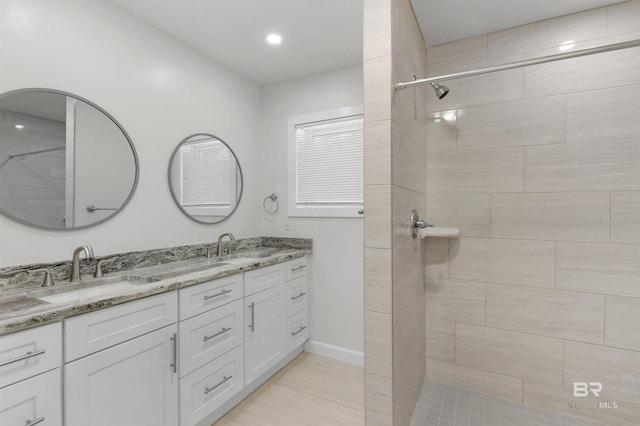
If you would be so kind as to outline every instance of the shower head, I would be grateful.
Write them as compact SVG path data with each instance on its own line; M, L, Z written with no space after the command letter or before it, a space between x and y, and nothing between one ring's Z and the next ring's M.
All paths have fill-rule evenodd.
M449 92L449 88L443 85L439 85L438 83L432 82L431 84L435 91L435 93L438 99L441 99L445 97Z

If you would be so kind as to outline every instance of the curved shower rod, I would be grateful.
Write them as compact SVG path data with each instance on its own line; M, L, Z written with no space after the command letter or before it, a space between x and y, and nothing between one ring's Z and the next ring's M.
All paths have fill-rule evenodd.
M640 46L640 39L633 40L568 52L551 55L520 61L484 68L433 77L416 79L412 81L393 84L394 93L405 88L426 84L435 83L439 81L449 80L457 78L468 77L517 68L556 61L584 56Z

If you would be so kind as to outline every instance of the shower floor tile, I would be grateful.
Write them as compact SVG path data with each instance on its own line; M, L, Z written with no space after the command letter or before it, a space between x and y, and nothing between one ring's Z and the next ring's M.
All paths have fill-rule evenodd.
M425 380L420 398L416 406L410 426L606 426L600 423L573 417L511 401L504 400L493 396L430 380Z

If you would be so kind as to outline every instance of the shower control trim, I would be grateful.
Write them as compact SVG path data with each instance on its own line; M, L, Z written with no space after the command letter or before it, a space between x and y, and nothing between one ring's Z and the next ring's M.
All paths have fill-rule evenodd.
M417 238L419 233L418 229L429 227L433 227L433 225L428 224L423 220L420 219L417 210L413 209L410 215L409 223L410 225L410 230L412 238L415 239Z

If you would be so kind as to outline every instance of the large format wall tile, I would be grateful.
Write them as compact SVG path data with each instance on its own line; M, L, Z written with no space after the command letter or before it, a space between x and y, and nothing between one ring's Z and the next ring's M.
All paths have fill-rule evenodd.
M640 243L640 191L632 192L611 193L611 242L620 243Z
M452 384L460 387L474 390L496 396L503 399L522 402L522 380L516 378L454 364L431 359L427 359L427 377L440 382Z
M457 150L457 114L456 110L449 110L447 111L440 111L427 114L426 125L427 153L452 152Z
M382 56L376 58L367 60L364 65L364 112L365 122L371 122L391 119L391 102L392 96L391 67L391 56Z
M636 403L640 400L640 368L640 352L576 342L565 341L565 358L567 362L565 366L565 375L564 379L565 387L572 387L574 382L599 382L603 385L602 396L610 400L621 400Z
M628 1L612 5L607 8L608 16L608 33L611 35L637 31L639 27L638 25L640 21L640 2L636 1Z
M640 351L640 298L636 298L607 296L606 301L607 317L606 322L605 345L610 346ZM637 274L640 275L640 270Z
M610 206L610 194L603 192L582 192L580 193L533 193L511 194L492 194L491 199L491 236L499 238L516 238L597 242L609 242Z
M637 112L640 108L640 85L631 85L577 93L567 95L567 124L566 137L567 141L576 141L599 140L619 138L640 137L640 121L637 116Z
M436 226L453 227L460 228L460 232L462 236L478 237L488 237L490 229L490 198L489 194L440 194L432 193L427 195L427 211L426 218L428 223Z
M438 153L430 154L427 159L427 191L437 193L480 193L503 192L519 192L523 190L524 147L514 147L512 148L479 150L475 151L464 151L452 153Z
M480 282L446 279L435 279L427 278L425 309L427 317L484 325L485 321L485 303L486 284Z
M364 180L365 184L369 185L376 184L389 184L391 180L391 120L383 120L374 122L366 122L364 125L365 142L364 147L364 160L366 165L365 169Z
M366 286L365 297L365 310L391 314L392 311L391 300L392 293L391 291L392 281L392 257L390 249L365 248L365 263L364 274Z
M487 35L482 35L427 48L427 54L426 61L428 76L433 76L458 72L483 61L487 60Z
M389 5L389 0L368 0L366 7L363 8L363 32L366 36L363 39L363 60L368 60L391 54L391 11Z
M426 324L426 357L447 362L454 362L455 354L455 321L443 320L429 317L427 313Z
M385 377L392 378L392 318L391 314L381 313L369 311L365 311L365 372Z
M451 242L449 272L450 278L489 282L544 287L553 287L555 271L555 243L548 241L533 241L504 239L460 238L458 242Z
M590 142L571 143L529 147L525 148L525 191L530 192L591 191L619 191L640 189L640 139L630 139Z
M390 205L391 201L391 185L365 185L364 191L365 193L365 209L366 213L364 219L364 243L365 247L376 248L391 248L391 226L392 214Z
M558 242L556 256L557 271L556 276L556 287L586 292L614 295L640 297L640 271L637 267L640 263L640 245L602 244Z
M445 110L450 110L465 107L503 102L522 98L523 94L522 90L523 84L523 73L522 69L514 69L471 77L448 80L446 84L451 90L445 98L439 100L436 98L433 90L427 89L427 111L431 112Z
M449 243L448 239L431 238L423 240L425 255L425 276L427 277L443 279L449 277Z
M458 323L456 327L455 355L457 364L488 371L509 376L522 378L545 383L561 385L563 381L563 340L554 338Z
M536 98L467 108L458 111L457 126L457 150L496 148L515 146L544 144L564 142L565 132L565 100L563 96Z
M524 93L526 98L531 98L593 90L638 83L640 82L640 48L633 48L620 51L615 51L526 67L524 71ZM582 43L574 49L584 49L614 42L614 40L598 39L599 43L594 41L590 43ZM608 78L601 78L604 74ZM553 54L558 53L557 49Z
M393 141L392 148L392 182L394 186L399 186L416 192L425 193L426 189L426 158L425 147L419 145L407 135L407 133L394 123L392 126L392 137Z
M365 373L365 392L366 424L374 426L388 426L393 424L393 390L392 379L375 375L369 373Z
M562 45L568 40L583 40L602 37L607 34L606 20L607 12L605 8L601 8L579 13L563 16L488 34L488 58L497 57L549 47Z
M491 284L487 287L486 326L592 343L602 344L604 340L604 325L605 321L604 306L604 296L559 290Z

